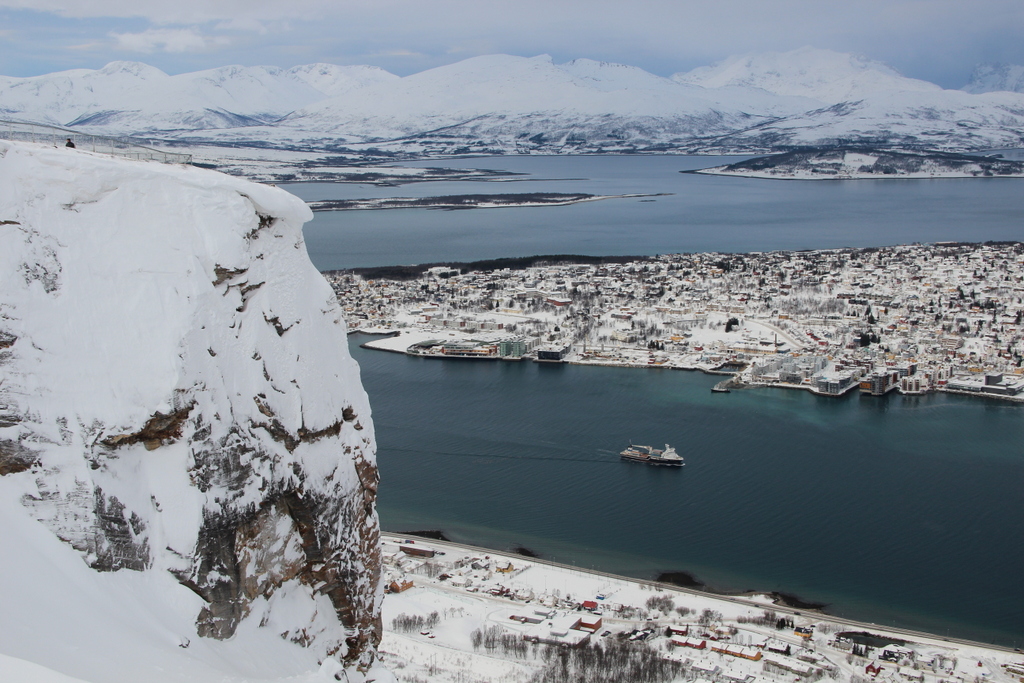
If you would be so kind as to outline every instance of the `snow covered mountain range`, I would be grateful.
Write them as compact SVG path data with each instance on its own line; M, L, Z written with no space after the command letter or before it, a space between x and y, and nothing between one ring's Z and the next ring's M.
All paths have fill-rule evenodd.
M58 125L79 126L122 133L137 133L155 130L227 128L275 122L298 108L376 83L399 79L378 67L313 64L291 68L226 66L216 69L170 76L155 68L138 62L113 62L98 70L73 70L29 78L0 77L0 116Z
M228 67L172 77L144 64L117 62L97 71L72 71L31 78L0 78L0 117L60 124L92 132L145 135L167 140L326 150L372 150L403 154L640 152L645 151L758 151L807 145L852 144L955 150L1024 146L1024 93L992 90L1016 85L1014 66L981 76L965 90L945 90L934 84L905 77L884 64L856 56L807 47L789 52L738 56L665 79L635 67L579 59L556 65L550 57L481 56L400 78L375 67L312 65L285 70L266 67Z
M193 167L126 161L62 147L0 141L0 424L0 575L0 651L90 681L229 681L288 678L323 667L357 682L372 664L380 634L381 581L374 431L358 368L347 352L346 329L336 297L307 257L300 227L313 215L302 201L280 189Z

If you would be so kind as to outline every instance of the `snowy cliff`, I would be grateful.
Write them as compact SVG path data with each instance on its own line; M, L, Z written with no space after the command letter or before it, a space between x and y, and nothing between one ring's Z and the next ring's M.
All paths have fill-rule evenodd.
M129 680L139 672L124 651L151 647L178 664L154 664L148 680L202 679L205 671L292 675L321 661L340 662L356 676L370 668L380 633L380 574L374 433L358 369L346 350L346 330L334 295L307 258L300 227L312 215L301 201L283 191L199 169L111 159L76 150L0 142L0 446L0 505L5 524L1 532L0 651L90 680ZM33 578L57 571L77 588L71 602L31 602ZM115 624L98 614L95 628L127 635L130 648L77 627L90 601L120 605ZM58 647L32 626L65 635ZM289 653L266 666L255 664L276 651ZM60 649L79 650L71 670ZM179 645L168 656L153 641ZM106 646L110 658L91 652Z

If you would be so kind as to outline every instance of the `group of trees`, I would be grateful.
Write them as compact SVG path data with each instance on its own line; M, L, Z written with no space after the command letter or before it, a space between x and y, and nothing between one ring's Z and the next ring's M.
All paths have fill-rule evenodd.
M425 617L421 615L409 615L404 613L400 614L392 620L392 630L401 633L406 633L434 628L440 622L440 617L438 611L434 611Z
M858 342L861 347L866 347L873 343L877 344L880 342L880 338L877 333L871 331L861 332L858 338Z
M584 681L591 683L618 683L625 680L634 683L666 683L684 675L688 667L680 662L664 659L661 654L644 643L612 640L569 649L554 647L547 648L544 653L546 663L543 669L533 676L530 683L566 683Z
M755 616L748 616L742 615L737 618L738 623L752 624L764 627L775 627L778 620L778 614L773 610L764 610L761 615Z
M674 600L670 597L665 595L655 595L648 598L645 605L650 612L660 611L668 615L674 608Z
M775 628L778 630L791 630L795 628L795 624L792 617L779 617L775 624Z
M723 616L721 612L706 607L701 613L698 619L698 624L705 628L709 628L713 624L721 623Z
M482 646L489 650L500 648L503 654L510 655L520 658L525 658L529 652L529 645L520 635L505 632L500 626L493 625L480 629L475 629L470 635L472 645L475 651Z

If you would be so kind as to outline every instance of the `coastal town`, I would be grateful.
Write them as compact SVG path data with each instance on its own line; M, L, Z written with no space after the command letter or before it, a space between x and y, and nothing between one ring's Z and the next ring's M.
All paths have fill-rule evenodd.
M536 259L523 268L438 265L395 275L333 271L324 274L342 301L349 330L385 335L364 346L432 358L460 360L527 361L694 370L726 375L715 390L724 392L747 385L792 388L832 397L858 392L875 396L896 392L913 396L938 391L1024 402L1024 244L1019 242L919 244L887 247L730 254L721 253L675 254L633 259Z
M505 553L459 545L438 539L387 534L382 539L386 592L383 608L384 634L380 649L384 662L401 682L416 683L424 681L556 683L562 681L700 681L732 683L833 680L855 683L971 683L1024 681L1024 656L1015 650L837 618L804 604L787 604L787 596L769 594L715 595L663 583L628 579L548 562L525 552Z

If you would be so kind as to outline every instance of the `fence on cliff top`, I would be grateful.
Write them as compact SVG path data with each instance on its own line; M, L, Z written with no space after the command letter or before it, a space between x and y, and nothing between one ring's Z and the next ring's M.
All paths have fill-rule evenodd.
M135 160L155 161L165 163L188 164L192 162L192 154L161 151L144 145L137 140L127 137L114 137L95 135L60 127L18 121L0 120L0 139L53 145L57 147L64 146L69 138L78 149Z

